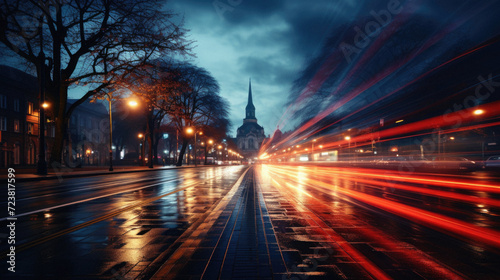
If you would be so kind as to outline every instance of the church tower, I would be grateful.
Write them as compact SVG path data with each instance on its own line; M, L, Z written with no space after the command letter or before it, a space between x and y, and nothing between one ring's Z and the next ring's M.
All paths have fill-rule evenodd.
M251 79L249 80L248 101L245 110L245 117L243 120L243 125L237 129L237 135L236 139L237 145L242 155L251 161L255 160L258 155L258 152L262 143L265 138L264 130L263 127L258 124L255 114L255 107L253 103L253 100L251 84Z
M253 104L252 94L251 83L251 78L249 81L249 85L248 102L246 108L246 118L244 119L244 123L247 122L257 122L257 120L255 116L255 107Z

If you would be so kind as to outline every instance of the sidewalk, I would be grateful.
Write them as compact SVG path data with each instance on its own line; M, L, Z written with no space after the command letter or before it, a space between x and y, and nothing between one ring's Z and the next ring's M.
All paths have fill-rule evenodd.
M76 168L63 167L59 169L54 169L50 168L47 175L36 175L36 168L14 168L16 181L32 181L56 179L71 178L91 176L117 174L121 173L140 172L162 170L180 168L185 168L194 167L194 165L184 165L180 167L173 165L167 166L157 165L150 169L148 166L113 166L114 171L109 171L109 166L88 166ZM0 169L0 180L6 180L8 177L8 169ZM205 165L197 165L201 167Z
M210 213L199 226L187 231L179 240L178 248L152 277L144 273L136 279L253 279L269 280L274 279L281 279L287 275L287 270L279 248L270 218L262 194L254 182L254 171L251 167L243 180L234 187Z

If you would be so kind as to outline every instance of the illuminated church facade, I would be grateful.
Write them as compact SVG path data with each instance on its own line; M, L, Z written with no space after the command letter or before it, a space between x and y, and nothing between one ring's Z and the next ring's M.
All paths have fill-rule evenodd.
M258 156L258 152L262 143L265 139L264 128L258 124L255 114L255 107L253 103L252 95L251 80L249 82L248 102L245 111L246 114L242 124L237 130L236 142L240 153L248 159L254 160Z

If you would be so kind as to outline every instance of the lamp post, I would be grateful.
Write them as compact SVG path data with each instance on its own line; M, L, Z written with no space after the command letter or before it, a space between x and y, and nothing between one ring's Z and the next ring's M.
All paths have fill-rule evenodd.
M87 164L90 165L90 158L91 150L89 149L86 150L87 160Z
M186 128L186 133L189 134L194 134L194 160L195 168L197 165L197 134L203 135L203 132L201 131L196 131L196 127L190 127Z
M107 97L108 97L109 111L109 171L113 171L113 166L112 162L113 158L112 143L112 119L112 99L111 95L108 94L110 93L106 93Z
M196 143L196 133L197 135L195 128L191 127L187 127L189 128L186 128L186 133L189 134L194 134L194 161L195 167L197 166L196 155L197 144Z
M350 142L351 138L350 136L346 136L345 139L346 140L348 141L348 147L349 159L349 161L351 156L350 152L351 154Z
M207 147L208 145L208 144L213 145L213 144L213 140L211 139L209 139L208 142ZM207 160L205 157L205 166L207 164ZM212 159L214 162L214 158L212 153ZM213 147L212 145L212 150L213 148Z
M141 166L144 166L144 148L145 150L144 145L144 135L141 133L139 133L138 136L139 139L141 139L140 146L141 144Z
M37 170L36 174L41 175L47 175L47 163L45 157L45 110L49 105L44 100L45 96L43 87L41 88L40 99L41 104L39 111L39 153L37 165ZM43 82L40 83L43 84Z
M39 102L39 153L37 165L37 170L36 174L41 175L47 175L47 163L45 157L45 113L44 109L48 107L45 102L45 56L43 50L43 34L42 25L40 25L38 30L40 35L40 52L39 54L41 63L39 73L40 77ZM43 15L41 21L39 21L43 23Z
M218 145L218 148L219 152L218 152L221 158L222 158L222 152L220 150L222 149L222 145ZM219 157L218 155L217 159Z

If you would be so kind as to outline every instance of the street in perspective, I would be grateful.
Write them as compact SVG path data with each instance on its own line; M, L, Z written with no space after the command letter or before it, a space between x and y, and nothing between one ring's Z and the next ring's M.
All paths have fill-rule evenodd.
M500 278L500 26L498 1L361 1L333 0L305 1L98 0L11 0L0 3L0 181L0 279L224 279L304 279L456 279L487 280Z

